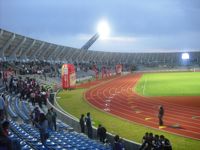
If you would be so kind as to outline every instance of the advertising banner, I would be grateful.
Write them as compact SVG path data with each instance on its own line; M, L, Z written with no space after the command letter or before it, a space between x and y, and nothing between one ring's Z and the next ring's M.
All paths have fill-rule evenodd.
M122 64L117 64L115 68L116 72L116 74L121 74L122 72Z
M71 88L75 88L76 84L76 77L75 68L73 64L63 64L61 71L62 85L62 86L64 89Z

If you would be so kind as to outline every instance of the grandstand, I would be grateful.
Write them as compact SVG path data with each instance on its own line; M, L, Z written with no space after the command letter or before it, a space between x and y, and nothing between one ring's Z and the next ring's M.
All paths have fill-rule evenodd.
M81 49L64 46L54 44L27 37L14 33L0 29L0 56L1 60L13 61L17 60L22 61L30 61L39 60L46 61L54 63L76 63L83 62L87 63L92 62L99 64L111 65L120 64L128 65L132 64L136 66L145 66L154 67L163 66L167 68L173 68L182 65L181 52L161 52L157 53L153 52L144 53L128 53L110 52L90 51L92 50L85 51ZM187 65L191 66L195 65L199 66L200 62L200 51L188 51L190 55L190 59Z
M182 57L182 52L161 52L157 53L153 52L145 53L130 53L108 52L93 51L89 50L85 51L81 49L59 45L42 41L0 29L0 62L7 63L9 67L18 70L17 74L24 68L28 67L30 62L36 62L36 66L38 66L42 63L48 75L55 74L55 76L48 76L46 80L42 75L32 75L35 73L30 73L30 69L27 74L25 73L20 74L25 78L28 77L34 77L38 81L40 85L55 85L60 83L60 80L56 77L60 72L58 71L63 63L72 63L78 68L77 75L78 80L90 76L95 76L95 74L91 67L93 64L110 66L114 70L114 66L117 64L123 64L124 68L124 71L177 71L195 71L200 69L200 51L187 51L190 55L190 59L183 63ZM97 142L96 140L92 140L81 134L78 132L80 131L78 121L75 117L65 113L62 109L56 108L59 120L58 124L60 131L52 133L50 138L46 141L49 149L83 149L110 150L112 147L107 147L101 143ZM12 119L10 136L19 140L22 140L21 145L23 150L34 149L45 149L45 148L38 139L39 137L39 133L37 128L33 128L30 124L30 116L28 115L33 109L30 103L19 100L19 97L12 94L7 94L6 98L8 101L8 113L10 118ZM125 139L125 144L128 149L137 149L141 144L134 142ZM54 107L49 101L47 106L40 111L47 112L47 108ZM108 139L113 142L113 135L109 133ZM6 91L2 85L1 92ZM94 133L96 133L96 128L94 128ZM63 128L66 132L61 132ZM88 68L87 72L84 68Z

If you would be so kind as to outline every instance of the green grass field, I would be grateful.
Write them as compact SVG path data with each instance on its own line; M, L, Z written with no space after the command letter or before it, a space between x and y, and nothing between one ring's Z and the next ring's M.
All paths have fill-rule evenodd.
M141 95L148 96L200 96L200 72L181 72L179 73L152 73L144 74L137 84L136 88L135 86L135 91Z
M66 111L75 116L79 118L82 113L86 114L87 112L91 112L91 115L94 122L95 127L96 126L100 123L104 126L106 127L107 131L114 134L118 134L122 137L140 143L145 132L152 132L152 133L161 135L162 134L168 138L171 142L173 147L173 150L198 150L200 146L200 141L182 137L171 134L164 132L139 125L134 123L112 115L101 111L97 109L94 108L84 100L83 95L85 89L75 89L77 90L67 91L61 91L58 95L58 97L60 97L58 101L59 105Z

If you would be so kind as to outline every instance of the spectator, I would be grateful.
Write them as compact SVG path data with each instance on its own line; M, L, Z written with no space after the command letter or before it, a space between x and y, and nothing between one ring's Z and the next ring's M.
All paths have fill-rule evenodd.
M34 126L36 122L37 124L39 121L40 116L40 112L38 107L35 107L33 111L31 113L31 119Z
M44 114L42 112L40 115L39 123L36 123L36 127L38 127L40 134L40 139L42 144L46 147L46 141L49 137L48 124L48 122Z
M143 138L143 142L139 150L147 150L152 148L153 146L152 147L152 142L154 138L153 137L153 133L146 133L144 137Z
M143 143L148 140L149 133L147 131L143 137L142 142Z
M172 147L170 141L167 139L162 135L161 134L159 138L159 135L157 135L153 136L153 133L146 133L144 137L143 138L143 142L140 148L138 149L141 150L150 150L148 149L153 150L172 150Z
M5 105L5 101L2 95L0 97L0 122L4 120L5 116L5 108L6 110Z
M8 134L9 127L9 123L8 121L4 121L1 125L0 134L0 149L3 148L1 149L12 150L21 150L20 142L16 139L14 138L11 139ZM1 147L2 146L4 147Z
M103 127L100 123L97 130L97 137L99 138L100 142L104 143L106 138L106 132L107 132L105 128L106 127Z
M90 115L90 111L89 113L88 111L87 116L85 119L87 130L88 137L91 138L93 137L93 132L91 119Z
M53 130L53 117L50 109L48 109L48 111L46 115L46 116L48 123L48 128L51 130Z
M152 146L154 150L161 150L161 143L159 139L159 135L155 135L154 138L154 140L152 142Z
M12 149L11 144L11 139L8 138L8 124L10 123L6 122L3 122L5 123L1 124L0 129L0 149L8 149L8 150Z
M30 95L30 99L33 106L35 106L35 93L32 89L32 91Z
M54 93L52 88L50 91L49 101L50 101L53 106L54 104Z
M172 150L172 146L170 142L167 138L164 137L164 135L160 135L160 140L161 146L163 150Z
M123 144L122 144L120 140L119 135L116 135L114 138L113 150L124 150Z
M79 121L82 134L83 133L85 133L85 125L84 118L84 114L82 114L80 120Z
M56 121L57 115L53 108L53 106L51 109L52 121L55 132L57 129Z

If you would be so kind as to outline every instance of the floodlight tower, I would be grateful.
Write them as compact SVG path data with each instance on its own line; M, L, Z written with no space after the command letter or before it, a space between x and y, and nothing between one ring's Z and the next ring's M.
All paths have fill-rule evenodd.
M103 20L98 24L97 29L97 33L87 42L81 47L81 49L86 50L88 50L96 40L100 37L103 39L104 38L108 36L110 32L110 29L108 24L107 21Z
M81 47L81 49L86 50L88 50L92 45L99 37L100 36L99 33L96 33L92 38Z

